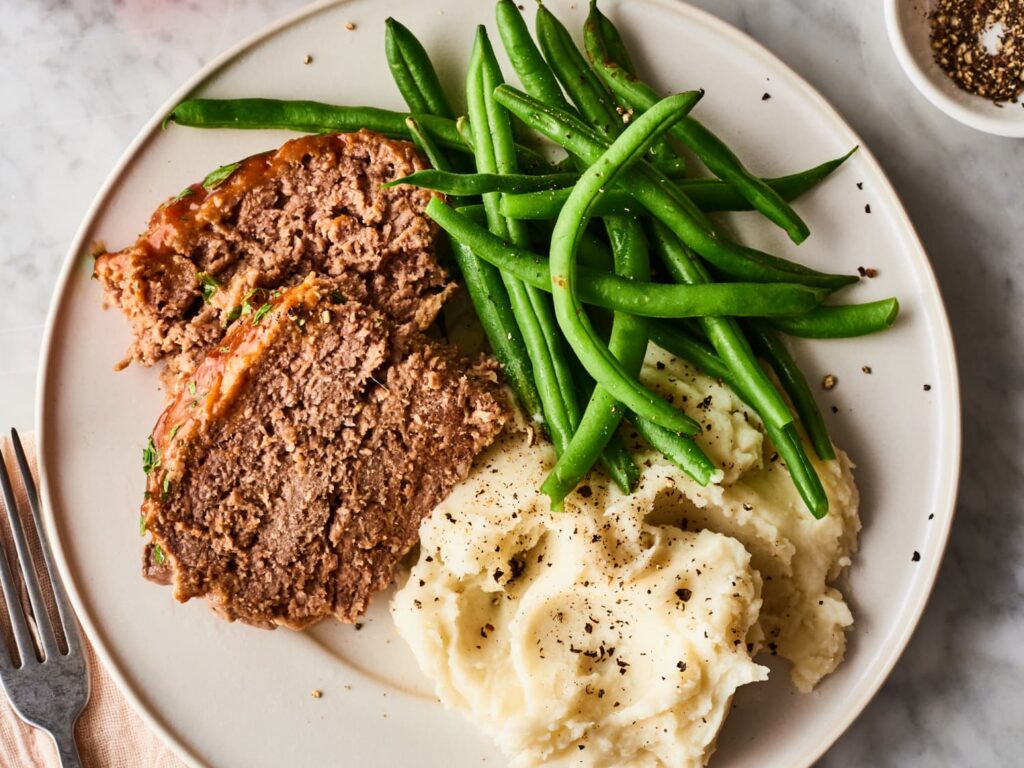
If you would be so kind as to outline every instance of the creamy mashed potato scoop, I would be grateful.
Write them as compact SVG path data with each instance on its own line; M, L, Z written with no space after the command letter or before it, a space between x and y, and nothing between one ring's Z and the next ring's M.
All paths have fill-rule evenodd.
M747 635L760 609L760 579L739 542L707 530L697 533L644 523L648 505L637 497L625 497L596 478L559 513L551 513L546 499L536 491L553 458L547 447L531 446L523 432L513 432L484 456L471 476L422 525L420 558L391 608L397 626L446 705L458 710L495 739L516 766L569 764L635 766L703 766L737 687L766 678L766 670L750 660Z

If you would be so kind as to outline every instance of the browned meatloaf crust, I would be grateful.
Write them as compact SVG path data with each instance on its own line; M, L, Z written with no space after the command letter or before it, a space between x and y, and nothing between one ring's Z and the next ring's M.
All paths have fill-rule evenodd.
M420 522L467 472L474 458L501 430L507 414L493 363L468 364L453 347L412 332L396 345L396 323L381 311L339 295L336 280L312 277L276 295L262 316L240 319L196 367L154 427L153 440L160 460L150 472L143 516L152 541L146 567L170 575L177 600L205 596L222 616L264 626L302 627L330 615L351 623L364 611L372 594L390 583L398 561L417 541Z
M394 321L398 334L423 330L431 323L452 287L433 254L434 225L423 213L431 193L408 186L382 190L381 185L423 167L413 145L361 130L357 133L310 136L289 141L278 150L247 158L219 186L195 184L159 208L135 244L122 251L100 255L94 267L107 303L119 306L131 320L135 339L123 364L135 360L147 365L167 359L170 381L188 374L201 356L218 342L229 320L255 299L249 293L254 287L270 290L296 284L311 272L335 277L338 290L348 298L367 303Z

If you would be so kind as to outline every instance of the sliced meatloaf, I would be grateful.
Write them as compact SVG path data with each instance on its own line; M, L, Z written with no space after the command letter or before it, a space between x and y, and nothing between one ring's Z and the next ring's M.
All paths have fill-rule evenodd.
M431 323L452 287L433 255L435 227L423 212L431 193L406 186L382 190L381 185L423 167L413 145L361 130L357 133L308 136L287 142L277 151L260 154L221 169L168 201L153 214L147 230L127 249L98 256L94 272L103 287L106 304L119 306L132 321L134 341L122 366L134 360L147 365L166 359L171 380L189 373L200 357L217 343L229 321L247 309L254 288L270 291L298 283L310 272L331 276L345 297L368 304L392 320L397 334L421 331Z
M143 517L152 539L144 563L149 576L171 580L178 601L205 596L220 615L258 625L300 628L330 615L351 623L364 611L372 594L390 582L399 559L417 542L419 523L468 472L475 455L496 437L508 416L493 362L468 363L454 347L406 330L398 343L400 323L379 308L345 297L335 279L310 276L298 285L273 294L252 314L238 320L195 367L155 425Z

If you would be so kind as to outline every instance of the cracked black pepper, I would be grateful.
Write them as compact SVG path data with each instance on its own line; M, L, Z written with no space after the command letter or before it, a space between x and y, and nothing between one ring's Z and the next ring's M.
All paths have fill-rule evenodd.
M997 102L1017 102L1024 87L1024 5L1018 0L939 0L930 14L932 47L935 61L954 82L966 91Z

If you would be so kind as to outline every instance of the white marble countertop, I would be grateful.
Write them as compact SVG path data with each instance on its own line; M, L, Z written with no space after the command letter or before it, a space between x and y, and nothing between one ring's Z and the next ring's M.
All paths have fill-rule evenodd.
M1024 141L989 137L958 125L926 102L903 75L887 42L879 0L700 0L696 3L746 30L812 82L841 111L881 160L917 227L937 273L957 340L964 404L964 464L959 507L948 552L932 600L912 642L882 692L821 763L826 766L1005 766L1020 764L1024 750L1024 522L1024 463L1015 453L1024 446L1024 314L1018 307L1024 263L1024 208L1019 191L1024 174ZM64 253L95 192L135 133L177 85L226 47L303 2L294 0L211 3L153 0L146 2L0 0L0 108L2 201L0 223L0 425L31 429L37 363L44 319Z

